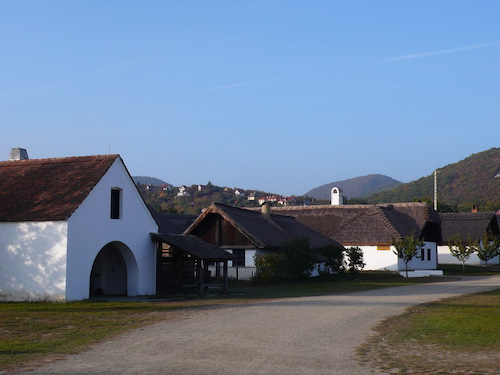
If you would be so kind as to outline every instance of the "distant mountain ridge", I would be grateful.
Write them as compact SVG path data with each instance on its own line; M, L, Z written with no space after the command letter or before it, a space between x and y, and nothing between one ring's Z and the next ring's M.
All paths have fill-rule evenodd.
M379 174L371 174L365 176L357 177L345 180L328 183L312 189L306 193L304 195L317 199L330 200L330 192L333 187L338 187L343 191L343 195L349 198L362 198L373 194L379 192L391 189L398 186L403 183L391 178L391 177Z
M480 211L494 211L500 209L500 179L499 175L500 169L500 148L492 148L485 151L473 154L459 162L438 168L437 180L438 204L448 205L439 211L446 210L469 211L473 205L479 205ZM408 202L417 200L432 201L434 192L434 176L432 172L430 175L411 182L400 185L391 190L378 193L365 198L368 203L385 203Z

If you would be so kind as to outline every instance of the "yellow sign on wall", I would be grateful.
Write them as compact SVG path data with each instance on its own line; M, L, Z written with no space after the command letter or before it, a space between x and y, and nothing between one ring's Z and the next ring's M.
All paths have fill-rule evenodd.
M390 245L377 245L377 250L390 250Z

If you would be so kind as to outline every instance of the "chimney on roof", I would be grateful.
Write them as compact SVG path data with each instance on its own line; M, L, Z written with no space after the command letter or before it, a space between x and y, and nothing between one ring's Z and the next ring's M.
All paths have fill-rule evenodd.
M12 148L10 152L10 156L9 160L13 161L16 160L24 160L29 159L27 152L27 150L22 148Z
M472 208L471 212L474 213L478 213L479 211L478 205L474 204L472 207Z
M341 189L337 187L333 187L330 192L331 194L331 205L339 206L337 205L343 205L343 200L342 191Z
M263 203L261 207L261 213L268 218L270 218L271 213L270 212L270 205L267 201Z

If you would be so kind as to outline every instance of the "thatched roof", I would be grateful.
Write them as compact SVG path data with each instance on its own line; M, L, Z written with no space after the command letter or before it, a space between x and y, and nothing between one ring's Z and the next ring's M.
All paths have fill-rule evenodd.
M473 240L480 240L484 232L491 232L496 234L500 234L499 226L495 212L479 212L475 213L471 212L469 213L444 213L440 214L441 219L442 235L444 243L447 243L448 238L457 234L461 236L462 240L467 240L469 234Z
M288 215L294 217L303 224L324 235L335 239L344 245L367 245L390 244L393 239L400 240L405 236L412 235L431 241L439 241L439 215L424 203L417 202L413 203L406 203L379 205L341 205L335 206L329 205L272 207L271 212Z
M158 242L164 242L190 254L191 255L197 258L210 261L215 261L232 260L237 257L220 248L204 241L194 235L172 234L164 234L152 233L151 235L152 239Z
M205 210L185 232L187 234L191 233L207 216L215 213L221 216L248 239L258 248L278 249L286 242L300 238L308 238L311 248L320 248L329 245L343 247L340 243L319 233L296 220L294 217L272 214L268 216L260 212L252 211L219 203L213 203Z

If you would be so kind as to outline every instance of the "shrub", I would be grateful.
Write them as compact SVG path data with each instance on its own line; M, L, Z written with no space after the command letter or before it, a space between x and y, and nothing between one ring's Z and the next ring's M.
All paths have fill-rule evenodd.
M285 255L286 273L287 279L292 280L299 280L310 276L316 262L316 258L313 249L310 247L308 238L301 238L299 239L295 239L284 244L281 251Z
M255 255L254 259L257 270L257 272L253 279L256 282L264 284L267 284L278 281L283 280L285 276L286 258L284 254L278 253L271 253L269 254Z
M366 264L364 262L363 253L361 248L357 247L351 247L347 249L346 249L345 253L346 257L346 266L350 273L355 273L363 269Z
M325 258L324 264L325 266L324 270L320 273L327 275L334 273L338 273L344 271L346 267L346 263L344 257L344 250L341 248L332 245L328 245L320 249L320 254L324 256Z

